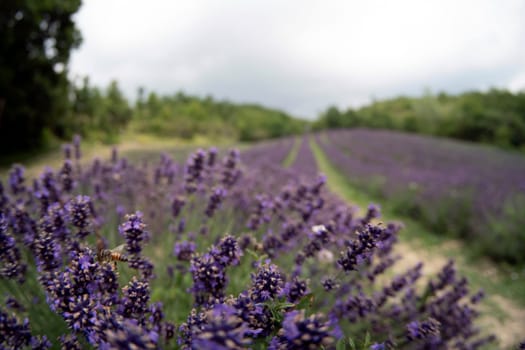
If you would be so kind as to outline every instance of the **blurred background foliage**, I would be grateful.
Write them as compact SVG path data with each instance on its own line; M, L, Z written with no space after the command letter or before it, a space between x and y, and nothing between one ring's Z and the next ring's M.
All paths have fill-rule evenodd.
M71 51L81 44L81 36L72 17L79 9L81 0L58 1L8 0L0 3L0 158L31 150L39 152L70 138L74 134L81 134L84 139L116 144L124 131L170 138L192 139L197 136L204 136L211 140L254 141L301 133L308 130L361 127L399 130L490 144L509 149L525 150L525 92L513 93L506 90L494 89L484 92L471 91L456 95L426 92L420 97L404 96L375 101L363 107L341 110L334 106L327 108L314 122L296 118L282 111L253 104L242 104L216 100L210 96L203 97L191 96L181 91L170 95L161 95L140 87L133 102L124 95L116 80L105 87L93 86L88 77L68 79L68 63Z
M455 95L450 95L443 92L436 94L427 91L422 97L411 97L403 96L379 101L375 101L370 104L357 109L349 108L345 110L341 110L334 106L328 107L314 123L313 128L317 130L325 129L363 127L382 129L390 129L458 139L495 145L504 148L525 150L525 92L513 93L507 90L499 89L492 89L486 92L473 91Z
M29 151L41 151L70 138L74 134L82 134L85 138L110 143L118 142L118 136L127 128L140 133L150 133L157 136L190 139L197 135L209 136L213 139L224 138L234 141L253 141L303 132L307 122L290 116L284 112L251 104L236 104L225 101L216 101L211 97L198 98L180 92L170 96L161 96L153 92L147 94L143 88L139 88L136 102L132 103L124 95L116 80L103 88L91 85L88 77L69 81L67 69L71 51L81 44L81 36L74 22L73 16L80 8L81 0L58 1L9 0L0 2L0 156Z
M81 83L71 85L71 99L72 107L68 117L68 135L79 133L85 137L112 143L117 142L119 134L128 129L136 133L152 134L159 137L174 137L184 139L191 139L197 136L206 136L211 140L224 139L242 141L255 141L263 139L274 138L302 132L307 122L293 118L283 112L255 105L234 104L227 101L215 101L211 96L203 97L191 96L181 92L171 95L159 95L154 92L146 93L144 88L138 88L137 98L134 104L130 103L120 90L117 81L112 81L105 90L91 85L87 76Z
M72 17L78 10L81 4L81 0L2 0L0 4L0 147L3 153L40 147L44 143L46 135L54 135L61 138L65 136L65 129L70 108L70 102L68 98L69 83L67 77L67 66L71 50L81 44L81 37Z

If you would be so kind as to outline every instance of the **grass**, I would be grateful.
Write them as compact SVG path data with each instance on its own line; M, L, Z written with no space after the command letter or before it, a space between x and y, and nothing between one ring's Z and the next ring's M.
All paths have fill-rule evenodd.
M105 144L101 142L96 142L88 140L83 140L81 148L83 160L89 162L96 157L109 158L113 147L118 147L119 153L128 157L133 161L147 159L152 156L158 157L161 152L165 152L175 157L177 161L181 160L192 151L199 147L210 147L212 144L219 147L226 147L234 145L224 140L211 140L205 137L200 136L190 140L186 140L174 138L163 138L147 134L137 134L129 132L121 136L121 142L115 145ZM39 152L25 153L15 157L6 158L0 164L0 179L6 179L12 163L18 163L23 165L26 169L26 178L31 179L37 176L48 166L57 169L61 166L63 159L63 154L60 147L52 147ZM235 144L235 146L241 149L248 146L245 144Z
M286 158L284 160L282 164L282 166L286 168L290 167L294 163L300 149L300 147L302 142L302 138L300 137L295 137L293 146Z

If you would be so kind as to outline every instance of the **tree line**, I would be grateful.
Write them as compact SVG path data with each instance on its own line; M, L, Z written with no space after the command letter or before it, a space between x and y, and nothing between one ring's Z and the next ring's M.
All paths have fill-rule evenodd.
M111 142L116 141L120 133L128 127L134 132L152 134L161 137L175 137L189 140L197 136L203 136L213 139L224 139L242 141L255 141L301 133L308 122L293 118L284 112L254 104L238 104L227 101L216 100L211 96L202 97L189 95L182 91L169 95L160 95L153 91L147 93L143 87L138 89L137 98L134 103L130 103L121 91L116 81L112 81L106 89L90 85L88 78L84 78L81 85L73 85L71 94L72 110L70 114L69 133L79 133L90 138L96 138Z
M77 12L81 4L80 0L2 0L0 4L0 155L22 150L39 148L53 135L60 138L65 136L69 103L68 97L69 87L67 67L71 51L81 44L81 36L73 20L73 14Z
M493 88L486 92L474 91L465 92L457 95L451 95L443 92L436 94L427 92L421 97L410 97L404 96L373 102L361 108L341 110L334 106L327 108L314 123L313 129L365 127L397 130L453 138L469 141L485 143L507 148L525 150L525 91L514 93L504 89L497 89Z
M71 52L81 44L82 39L73 17L81 5L81 0L0 0L0 157L23 151L40 150L57 140L69 139L73 133L104 141L115 142L123 130L127 128L168 137L193 138L196 134L217 137L226 137L232 140L251 141L282 136L302 132L306 122L296 119L281 111L251 104L236 104L207 97L190 96L182 92L163 96L140 89L136 103L130 103L115 81L103 88L93 86L87 77L78 82L68 80L68 64Z
M109 142L115 142L124 129L130 128L136 131L170 137L191 138L197 135L243 141L254 141L299 133L310 127L315 129L360 127L393 129L492 144L506 148L525 149L525 91L514 93L500 89L493 89L486 92L467 92L457 95L427 93L421 97L398 97L372 103L361 108L341 110L333 106L328 108L313 123L294 118L282 111L251 104L236 104L226 101L216 101L211 96L203 97L191 96L181 92L170 95L159 95L139 88L137 100L131 104L114 80L105 89L91 85L88 78L76 83L68 80L68 64L71 51L81 44L81 35L72 17L80 8L81 0L0 0L0 156L27 150L38 150L55 140L69 139L74 133Z

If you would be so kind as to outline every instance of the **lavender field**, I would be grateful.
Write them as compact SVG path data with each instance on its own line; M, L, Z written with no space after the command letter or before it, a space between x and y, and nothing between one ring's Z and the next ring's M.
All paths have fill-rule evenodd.
M126 349L140 348L220 349L450 349L472 349L497 346L498 336L477 322L484 293L470 286L467 280L458 273L452 261L442 265L437 275L425 274L425 261L395 268L401 257L395 250L401 225L394 223L378 223L379 208L373 204L360 213L326 189L326 178L319 173L307 136L299 140L288 138L258 144L244 151L221 149L195 150L183 164L164 153L134 163L114 150L109 159L82 160L79 140L65 147L63 164L57 169L48 168L35 179L26 178L23 166L14 165L0 187L0 292L4 302L0 309L1 348ZM298 141L299 149L289 168L280 165Z
M363 129L329 131L315 136L316 140L331 161L351 182L393 205L398 213L409 216L426 224L436 233L475 241L476 248L481 255L512 263L523 263L525 258L522 253L525 249L525 235L522 228L525 223L525 156L496 149L442 139L389 131L376 131Z
M525 66L523 45L525 3L430 1L301 1L294 4L268 1L82 1L0 0L0 350L90 349L271 350L525 350Z

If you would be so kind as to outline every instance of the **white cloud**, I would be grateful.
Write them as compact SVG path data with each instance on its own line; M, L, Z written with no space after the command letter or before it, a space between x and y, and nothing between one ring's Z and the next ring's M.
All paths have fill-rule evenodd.
M521 91L525 91L525 71L523 71L512 79L508 85L510 90L516 92Z
M167 1L91 0L84 4L76 20L84 37L84 45L73 55L71 70L72 74L88 74L96 84L106 84L115 77L131 97L139 85L167 94L180 89L203 95L208 94L237 101L258 102L281 108L302 116L313 117L328 104L358 105L368 101L371 96L381 97L407 93L420 93L424 87L439 90L457 91L495 86L515 88L522 84L525 70L525 25L521 17L525 12L525 3L518 0L489 1L464 0L342 1L279 1L275 0L253 1L230 0L226 1Z

